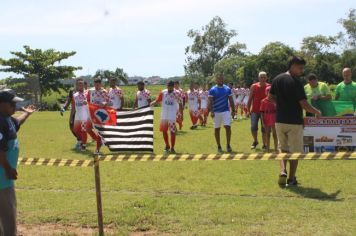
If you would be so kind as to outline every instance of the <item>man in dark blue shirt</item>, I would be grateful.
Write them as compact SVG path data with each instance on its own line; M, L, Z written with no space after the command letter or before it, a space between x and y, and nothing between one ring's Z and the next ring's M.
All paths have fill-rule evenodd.
M4 90L0 92L0 235L4 235L8 236L16 235L16 199L14 187L14 182L17 178L17 172L16 170L19 153L19 147L16 134L21 124L32 114L34 110L32 106L23 109L24 113L16 118L12 117L15 112L17 102L23 101L24 100L16 96L13 90Z
M208 106L211 113L211 115L214 120L215 133L215 137L218 148L218 152L221 153L222 151L220 140L220 130L222 123L226 131L227 149L228 152L232 152L232 149L230 145L231 133L231 121L235 114L235 109L231 90L228 86L224 85L224 79L223 75L218 75L216 78L217 85L216 85L209 90L209 102ZM229 107L229 103L231 108L231 113Z

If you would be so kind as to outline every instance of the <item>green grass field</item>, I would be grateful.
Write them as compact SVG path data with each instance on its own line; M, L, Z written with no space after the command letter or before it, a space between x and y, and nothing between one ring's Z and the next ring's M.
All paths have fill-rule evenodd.
M135 232L146 232L152 235L311 235L356 235L356 161L301 161L297 177L301 183L299 187L280 189L276 183L278 174L278 163L274 161L227 161L225 162L169 162L101 163L101 175L105 226L113 234L125 235ZM53 225L84 227L95 227L97 223L95 199L94 173L92 168L56 167L19 166L19 178L17 182L18 218L21 225ZM94 148L94 142L88 147L89 151L85 153L79 153L73 149L75 142L68 129L68 111L63 118L56 112L39 112L34 114L20 130L21 157L89 159ZM184 129L177 137L176 152L181 153L216 153L216 147L214 142L211 119L207 128L199 128L193 131L189 130L189 118L185 113ZM249 120L232 123L233 136L232 147L236 152L250 152L251 137L249 131ZM158 130L158 119L155 120L155 154L163 153L163 141ZM155 117L158 118L160 108L155 108ZM62 233L72 235L70 230ZM104 154L109 152L104 148Z

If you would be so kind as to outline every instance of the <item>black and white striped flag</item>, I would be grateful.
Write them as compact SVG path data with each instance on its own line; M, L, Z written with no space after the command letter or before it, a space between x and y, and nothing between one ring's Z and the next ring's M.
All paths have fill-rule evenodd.
M116 125L108 124L105 125L96 123L94 121L94 126L99 133L106 146L108 146L109 150L113 152L128 151L148 151L153 152L153 124L154 112L152 107L147 107L138 109L126 111L116 111Z

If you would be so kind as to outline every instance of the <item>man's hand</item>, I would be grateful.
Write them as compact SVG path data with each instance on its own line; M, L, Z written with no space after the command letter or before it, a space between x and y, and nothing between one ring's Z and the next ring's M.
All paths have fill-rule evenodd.
M322 114L321 114L320 110L316 110L318 111L315 113L316 118L320 118Z
M8 179L12 180L16 180L17 178L17 174L18 176L16 169L10 167L5 169L6 175L8 178Z
M214 112L211 112L211 116L213 119L215 115Z
M36 109L33 105L29 105L27 106L22 108L23 111L29 114L31 114L36 111ZM63 107L62 109L64 109Z
M60 114L62 117L65 111L65 108L63 106L60 110Z
M232 110L231 113L232 119L234 119L236 113L235 110Z

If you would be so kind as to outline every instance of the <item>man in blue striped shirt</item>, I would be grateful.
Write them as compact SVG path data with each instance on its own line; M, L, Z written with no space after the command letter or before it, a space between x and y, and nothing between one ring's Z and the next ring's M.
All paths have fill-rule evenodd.
M228 86L224 85L224 76L219 74L216 78L217 85L213 86L209 91L209 110L214 121L215 133L215 137L218 148L218 152L221 153L222 151L220 140L220 130L222 123L226 131L227 149L228 152L232 152L232 149L230 145L231 135L231 124L232 118L235 114L234 104L231 90ZM231 113L229 107L229 103L231 108Z

